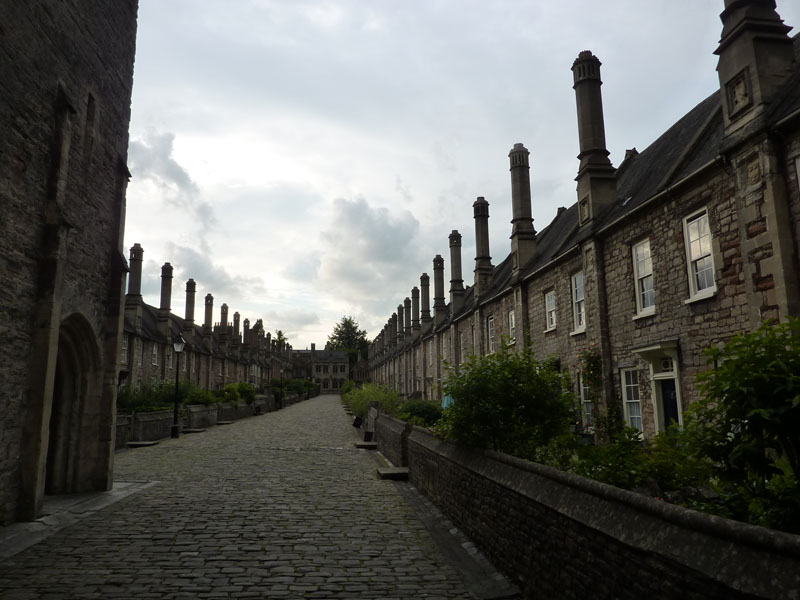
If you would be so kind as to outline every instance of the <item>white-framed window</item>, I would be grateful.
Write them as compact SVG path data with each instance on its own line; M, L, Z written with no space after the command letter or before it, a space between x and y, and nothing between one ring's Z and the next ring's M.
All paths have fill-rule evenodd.
M583 427L592 427L594 422L593 419L593 406L590 389L585 383L584 378L582 373L580 373L578 379L581 407L581 416Z
M584 288L584 276L583 271L578 271L572 275L571 280L572 299L573 311L574 333L583 332L586 326L585 311Z
M151 360L151 365L156 366L158 365L158 346L154 341L152 345Z
M189 360L188 354L189 353L185 351L183 354L182 358L181 369L185 373L187 369L187 364Z
M490 353L494 352L495 348L495 339L494 316L488 316L487 319L487 336L488 352Z
M459 352L458 361L459 363L463 362L465 354L464 339L463 332L459 332L458 336L459 342Z
M123 363L128 363L128 347L129 339L127 334L123 334L122 342L121 361Z
M544 299L546 322L546 332L555 329L557 324L556 299L555 289L545 293Z
M623 369L621 372L621 384L623 397L624 411L626 423L631 427L635 428L640 431L643 431L639 380L639 372L635 369Z
M191 371L192 373L196 373L198 364L200 360L200 356L198 354L195 358L195 360L191 361Z
M509 339L510 343L514 344L516 340L515 336L516 334L515 327L515 312L513 309L508 312L508 325Z
M655 295L653 273L650 245L650 240L646 239L632 246L632 255L636 293L636 312L637 316L642 316L653 314L655 310Z
M716 286L714 278L714 267L712 251L712 239L710 230L707 209L686 217L683 222L689 284L689 301L696 300L712 296L716 291Z
M169 370L173 368L173 360L172 362L173 354L173 348L168 344L165 348L165 364Z
M440 354L443 360L448 360L447 349L447 342L446 335L442 334L440 338Z
M137 380L135 386L135 388L138 392L141 388L141 380Z
M428 365L432 367L433 361L433 340L431 340L428 344Z

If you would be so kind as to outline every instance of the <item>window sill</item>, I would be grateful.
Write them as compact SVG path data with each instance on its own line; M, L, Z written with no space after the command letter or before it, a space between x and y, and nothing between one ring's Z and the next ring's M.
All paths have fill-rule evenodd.
M570 336L575 336L586 333L586 329L587 328L583 327L581 329L577 329L569 333Z
M634 321L654 316L656 314L655 307L652 308L652 309L638 313L631 319Z
M686 305L705 300L715 297L717 293L716 287L714 287L696 294L685 300L684 303Z
M548 333L556 331L557 328L556 327L552 327L544 330L543 333Z

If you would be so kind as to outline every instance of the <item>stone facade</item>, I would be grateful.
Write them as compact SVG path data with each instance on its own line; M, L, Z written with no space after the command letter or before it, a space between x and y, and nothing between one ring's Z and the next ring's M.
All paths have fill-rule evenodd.
M123 0L103 9L85 0L66 2L33 1L0 3L2 107L0 111L0 282L0 374L0 524L38 517L44 494L104 490L111 487L118 354L121 341L122 302L127 267L121 244L125 220L125 193L129 174L126 166L136 28L137 0Z
M131 273L129 289L125 299L125 314L121 353L119 357L119 383L139 390L142 386L175 381L178 367L178 378L208 390L220 390L230 383L248 382L258 390L269 386L271 379L280 377L281 367L287 373L291 373L292 347L284 341L273 340L260 319L251 327L249 319L241 321L238 311L230 321L227 304L220 307L220 321L212 322L214 297L210 294L205 295L205 320L201 325L195 324L195 307L196 285L192 278L186 282L186 309L183 317L173 314L171 309L172 289L172 266L167 262L162 268L162 285L160 307L150 306L143 301L140 290L143 249L136 243L130 250ZM177 361L172 345L179 335L185 340L184 350Z
M642 152L630 149L617 169L610 163L605 145L599 60L589 51L580 52L572 67L578 114L580 148L576 204L560 210L546 227L536 233L530 215L529 151L520 143L509 151L513 211L511 241L506 258L492 266L485 224L490 211L483 197L475 201L476 248L474 284L461 289L460 235L449 234L452 269L449 305L443 299L441 256L434 258L434 319L422 320L420 328L406 336L394 315L370 346L371 378L408 395L418 389L428 399L441 400L441 381L450 365L458 365L467 355L491 353L504 340L515 348L529 347L541 358L554 356L571 375L586 428L610 401L621 407L627 422L650 437L673 422L682 424L684 410L700 397L694 378L708 367L703 351L767 320L800 315L800 281L798 263L800 236L800 61L800 38L791 39L772 2L725 2L722 37L718 48L720 89L706 98ZM603 385L601 396L594 405L580 382L584 352L597 352L602 365ZM427 274L422 274L422 305L428 306Z

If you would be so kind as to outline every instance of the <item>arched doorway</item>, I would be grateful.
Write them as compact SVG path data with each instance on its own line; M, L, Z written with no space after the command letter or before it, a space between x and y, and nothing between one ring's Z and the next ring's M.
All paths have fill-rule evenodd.
M96 456L100 439L98 428L102 385L97 338L91 326L83 316L75 314L64 320L60 328L50 421L45 483L45 494L61 494L79 492L94 488L92 482L95 466L92 459Z

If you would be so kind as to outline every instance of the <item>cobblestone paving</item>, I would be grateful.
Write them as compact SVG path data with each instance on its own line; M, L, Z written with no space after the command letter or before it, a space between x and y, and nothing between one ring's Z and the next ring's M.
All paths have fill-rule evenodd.
M456 569L446 559L392 482L377 480L375 456L353 447L355 433L336 396L328 395L305 401L278 412L252 418L115 455L115 478L120 481L155 481L159 482L65 528L0 564L0 596L3 600L121 598L391 598L470 599Z

